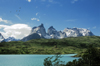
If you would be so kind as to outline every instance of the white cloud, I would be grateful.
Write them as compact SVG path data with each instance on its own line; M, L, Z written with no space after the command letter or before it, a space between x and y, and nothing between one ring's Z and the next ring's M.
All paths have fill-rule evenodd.
M78 1L79 0L72 0L71 4L72 3L74 3Z
M8 20L4 20L1 18L0 17L0 22L2 22L12 24L12 22Z
M15 14L16 17L20 20L22 19L17 15Z
M29 35L30 31L31 31L31 27L27 26L29 25L23 24L15 24L13 25L9 25L11 26L5 25L0 25L0 28L3 28L4 32L1 32L0 33L2 33L2 35L6 38L10 37L14 37L18 39L21 39L26 36Z
M38 18L31 18L31 20L35 20L40 21Z
M31 20L37 20L37 18L31 18Z
M31 0L26 0L29 2L31 2Z
M39 13L36 13L36 17L38 14Z
M96 29L96 25L95 27L92 28L95 29Z

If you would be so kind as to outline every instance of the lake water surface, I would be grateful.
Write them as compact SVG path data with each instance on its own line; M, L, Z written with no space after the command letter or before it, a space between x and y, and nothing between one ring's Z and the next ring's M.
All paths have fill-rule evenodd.
M0 55L0 66L44 66L43 63L45 58L55 56L53 55L41 55L33 54L31 55ZM60 55L64 57L60 58L61 61L65 61L66 64L68 61L71 61L75 59L80 59L75 57L70 57L75 55L77 54L63 54L65 55Z

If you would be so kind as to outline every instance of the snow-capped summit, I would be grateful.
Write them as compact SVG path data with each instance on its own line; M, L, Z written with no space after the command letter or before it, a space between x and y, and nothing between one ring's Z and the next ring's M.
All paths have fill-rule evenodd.
M0 32L0 41L1 43L4 39L4 38Z
M43 27L45 26L41 23L42 24L37 27Z
M46 32L43 24L41 24L41 25L37 27L33 27L31 33L31 34L36 33L40 35L41 36L45 36L46 34Z
M47 31L48 35L50 35L52 38L59 39L67 37L65 33L60 31L58 31L54 28L52 27L54 26L52 26L48 28L48 33Z
M67 36L65 32L59 31L58 30L60 37L59 35L59 39L66 38Z
M72 37L85 36L93 36L94 35L90 30L81 28L66 28L62 31L66 33L67 37Z
M33 27L31 33L31 34L36 33L40 35L42 38L42 36L46 36L46 32L43 24L41 24L41 25L37 27Z
M19 41L21 39L16 39L13 37L7 37L9 38L5 39L5 42L15 41Z
M50 35L54 34L55 35L59 35L56 29L54 28L52 27L54 26L52 26L48 28L48 32L46 32Z

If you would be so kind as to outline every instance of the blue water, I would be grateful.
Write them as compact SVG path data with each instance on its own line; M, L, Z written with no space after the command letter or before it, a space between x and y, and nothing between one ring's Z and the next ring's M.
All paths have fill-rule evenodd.
M32 55L0 55L0 66L44 66L43 63L45 58L55 56L53 55L38 55L34 54ZM69 61L71 61L75 59L79 59L80 58L70 57L75 55L76 54L67 54L63 55L60 55L64 57L60 58L61 61L67 61L65 63Z

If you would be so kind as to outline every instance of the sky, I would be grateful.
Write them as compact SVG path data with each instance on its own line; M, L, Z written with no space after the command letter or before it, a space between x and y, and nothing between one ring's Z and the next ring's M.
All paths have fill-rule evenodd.
M74 28L72 27L81 28L89 29L94 35L99 36L100 36L100 0L0 0L0 33L5 37L3 38L14 37L18 39L21 39L26 36L30 34L31 30L33 27L41 25L41 23L43 23L46 30L51 26L53 26L56 30L61 31L68 27L69 28Z

